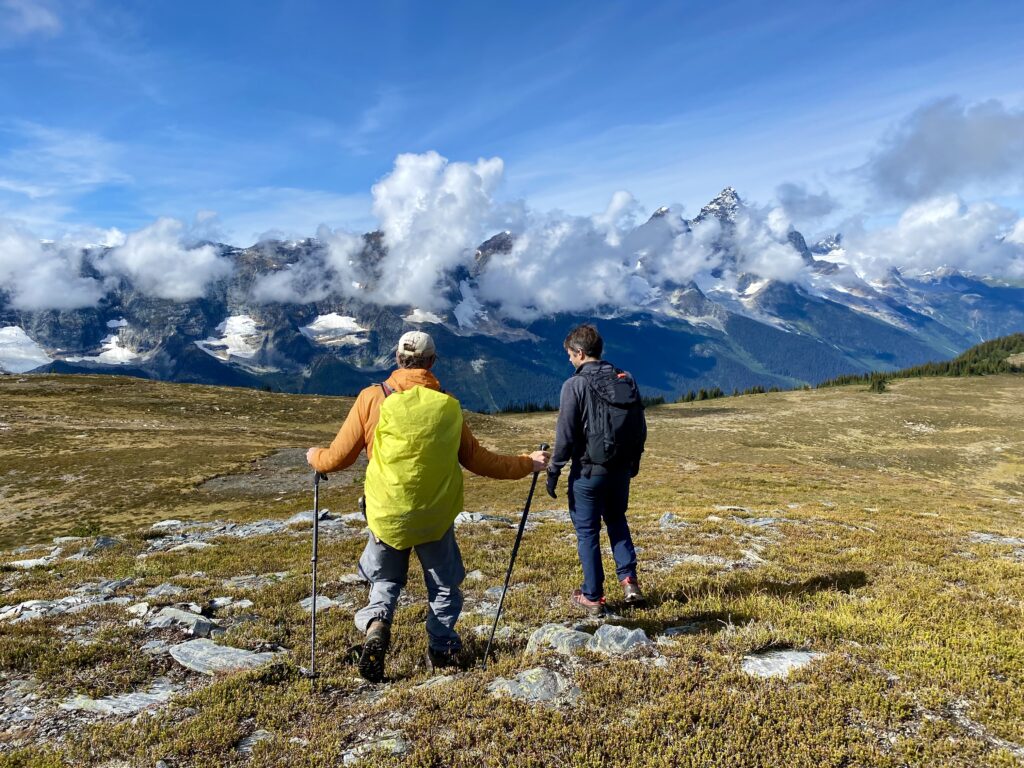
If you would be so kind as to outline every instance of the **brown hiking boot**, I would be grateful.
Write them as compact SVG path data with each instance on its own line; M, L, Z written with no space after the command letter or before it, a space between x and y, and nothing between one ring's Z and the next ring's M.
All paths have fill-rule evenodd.
M367 630L358 665L359 674L369 682L377 683L382 681L384 676L384 659L390 644L390 623L379 619L372 620Z
M624 601L627 605L634 606L641 605L646 601L638 585L637 578L633 575L620 581L624 591Z
M589 615L596 616L600 616L604 615L606 611L605 600L603 597L596 601L588 599L582 592L582 590L578 589L572 593L571 602L578 608Z

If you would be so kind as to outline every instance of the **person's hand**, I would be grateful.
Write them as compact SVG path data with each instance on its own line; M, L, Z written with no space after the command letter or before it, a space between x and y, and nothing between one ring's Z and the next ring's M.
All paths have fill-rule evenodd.
M554 472L550 472L547 474L546 485L547 494L552 498L557 498L555 491L558 482L559 474Z
M546 470L550 457L550 452L537 450L530 454L530 457L533 463L533 472L540 472Z
M310 447L306 453L306 461L310 466L315 468L313 462L313 458L315 454L318 449L315 447Z

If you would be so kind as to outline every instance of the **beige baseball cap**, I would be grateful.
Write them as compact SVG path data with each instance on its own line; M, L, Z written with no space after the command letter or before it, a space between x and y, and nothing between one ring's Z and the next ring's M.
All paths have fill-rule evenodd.
M402 335L398 342L397 349L398 355L403 358L418 357L426 358L436 356L436 348L433 340L429 334L421 331L411 331Z

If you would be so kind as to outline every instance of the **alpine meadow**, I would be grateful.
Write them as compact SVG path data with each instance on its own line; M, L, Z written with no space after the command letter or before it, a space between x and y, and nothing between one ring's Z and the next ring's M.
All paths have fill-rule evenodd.
M725 3L406 3L0 0L0 614L0 768L1009 768L1024 766L1024 97L1024 5L988 0L964 4L729 0Z

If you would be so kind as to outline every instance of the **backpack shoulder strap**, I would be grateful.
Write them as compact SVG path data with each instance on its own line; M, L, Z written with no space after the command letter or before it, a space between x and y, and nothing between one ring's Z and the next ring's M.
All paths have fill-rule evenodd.
M384 394L385 399L390 395L394 393L394 390L384 382L382 382L378 385L382 388L381 389Z

